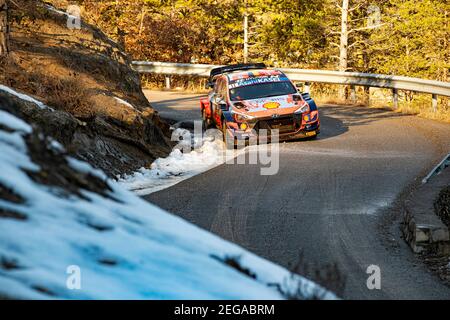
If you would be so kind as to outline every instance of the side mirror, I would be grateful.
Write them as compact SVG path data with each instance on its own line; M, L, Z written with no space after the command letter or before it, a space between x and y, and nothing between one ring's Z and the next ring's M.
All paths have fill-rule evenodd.
M207 88L205 89L212 89L214 87L214 83L212 82L208 82L210 81L207 82L205 87Z
M299 91L302 91L303 87L303 83L301 82L297 82L296 81L295 86Z

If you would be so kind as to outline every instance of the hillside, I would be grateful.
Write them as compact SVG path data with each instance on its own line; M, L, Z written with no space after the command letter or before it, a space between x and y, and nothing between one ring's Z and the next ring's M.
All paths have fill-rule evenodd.
M67 15L39 1L16 0L11 7L11 54L0 62L0 96L6 96L15 100L21 113L29 122L40 124L46 133L54 137L78 157L105 171L110 176L132 172L139 168L149 165L155 159L168 154L171 148L168 136L168 126L162 121L142 94L139 75L131 69L129 57L123 52L121 47L96 28L83 22L80 30L67 28ZM49 107L41 112L36 112L31 104L11 96L11 90L30 95Z

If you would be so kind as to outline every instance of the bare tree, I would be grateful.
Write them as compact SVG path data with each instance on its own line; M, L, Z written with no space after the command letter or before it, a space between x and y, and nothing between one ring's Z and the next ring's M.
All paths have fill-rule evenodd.
M336 6L340 9L341 13L341 27L340 31L335 32L331 32L331 34L338 34L340 37L340 41L339 45L335 44L339 47L339 62L338 71L348 71L349 67L348 66L348 49L360 43L362 41L355 41L349 45L349 35L355 32L365 31L377 28L382 25L377 21L371 23L361 27L354 28L350 28L351 21L349 17L352 12L361 8L368 4L368 2L363 0L355 1L356 3L354 6L350 7L349 0L342 0L341 6L336 3ZM346 98L346 86L340 86L340 90L339 94L341 98Z
M0 57L5 56L9 53L9 35L8 14L8 7L7 0L0 0Z
M347 71L348 65L348 20L349 4L349 0L343 0L341 8L341 28L340 41L339 52L340 50L339 59L339 71L343 71L343 72ZM346 98L345 94L346 90L345 86L339 86L339 94L340 98Z
M348 63L348 20L349 4L349 0L343 0L341 8L341 25L340 44L339 49L340 53L339 58L339 71L347 71Z
M248 4L247 0L245 0L244 3L245 8L244 17L244 21L243 25L244 29L244 39L243 62L246 63L248 62L249 49L248 42L249 27L248 22Z

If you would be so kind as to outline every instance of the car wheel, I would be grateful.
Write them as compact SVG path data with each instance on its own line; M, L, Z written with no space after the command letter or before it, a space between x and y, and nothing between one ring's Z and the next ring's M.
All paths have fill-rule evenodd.
M230 139L227 139L227 128L225 120L222 120L222 129L223 141L226 146L227 149L234 149L236 145L236 137L234 137L233 141L230 141Z
M207 118L205 109L202 109L202 124L204 131L205 131L211 127L211 122L209 118Z

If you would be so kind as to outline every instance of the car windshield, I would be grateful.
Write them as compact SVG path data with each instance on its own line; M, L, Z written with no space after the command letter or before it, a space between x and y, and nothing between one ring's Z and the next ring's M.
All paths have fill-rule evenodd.
M247 100L262 98L267 97L285 95L298 93L296 89L289 81L283 81L281 82L272 82L239 87L230 89L230 98L232 101Z

